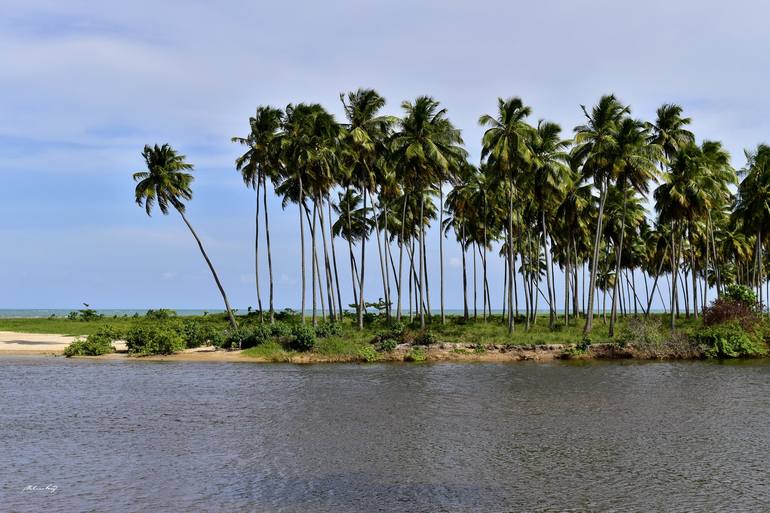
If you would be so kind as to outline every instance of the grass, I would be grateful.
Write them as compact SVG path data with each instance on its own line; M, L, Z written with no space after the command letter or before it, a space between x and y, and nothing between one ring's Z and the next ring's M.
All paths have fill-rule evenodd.
M426 329L432 333L437 343L490 344L505 345L570 344L582 341L583 320L573 321L567 326L563 326L563 318L559 318L559 327L554 331L548 330L548 317L541 314L527 332L522 323L517 323L513 335L508 335L506 326L502 323L500 317L491 318L485 323L481 319L464 321L461 316L448 316L446 324L442 325L436 315ZM64 318L0 318L0 331L9 331L77 336L91 335L107 325L123 331L139 323L165 322L138 317L110 317L88 321L72 320ZM330 357L338 356L343 357L359 355L362 349L374 341L379 334L388 332L389 328L384 319L377 319L360 332L355 326L353 319L348 315L341 324L342 330L340 334L318 339L313 353ZM273 361L286 361L299 353L289 350L275 340L245 351L244 355L257 357ZM599 316L594 318L594 329L590 336L592 343L609 342L608 327ZM227 329L227 321L223 315L211 315L204 317L177 317L176 320L196 319L221 330ZM421 331L418 323L409 324L405 318L406 332L405 340L414 339ZM700 325L700 320L682 318L678 322L678 328L688 331ZM664 327L668 325L668 317L662 314L652 314L660 319ZM253 317L249 319L242 318L240 322L244 324L257 322ZM626 321L620 317L617 333L621 331Z

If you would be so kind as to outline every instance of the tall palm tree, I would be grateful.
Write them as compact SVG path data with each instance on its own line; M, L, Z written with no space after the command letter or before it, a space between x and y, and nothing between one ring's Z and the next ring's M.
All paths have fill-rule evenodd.
M357 91L339 95L347 120L345 138L345 157L348 172L344 184L347 188L351 186L357 188L363 200L363 209L367 210L367 202L373 203L372 195L383 172L382 168L387 160L382 158L387 150L386 143L395 120L394 116L384 116L379 113L385 105L385 99L373 89L358 89ZM365 307L364 287L365 283L365 253L366 237L361 242L361 262L360 271L355 280L359 286L357 315L359 329L363 329L363 318Z
M135 190L135 199L137 204L145 209L149 217L156 203L162 214L167 215L171 206L177 211L195 239L222 296L231 327L238 329L238 325L234 316L224 289L212 263L206 252L200 239L185 215L185 202L192 199L191 185L194 178L189 172L194 167L186 161L186 157L178 153L168 144L151 146L146 144L142 153L147 169L133 174L133 179L137 184Z
M267 190L266 177L270 177L274 182L282 173L280 157L280 131L283 113L280 109L267 106L258 106L255 116L249 118L250 133L245 137L233 137L231 141L239 143L247 147L246 152L236 160L236 168L241 174L245 184L256 191L255 246L255 271L256 289L260 319L263 313L259 281L259 234L260 186L263 193L262 197L267 247L269 282L269 310L270 322L274 323L274 306L273 302L274 290L269 220L267 205Z
M512 298L515 288L515 260L513 238L515 183L521 173L531 164L532 152L528 144L532 137L533 128L525 121L532 111L519 97L506 99L498 98L498 112L496 116L486 114L479 117L479 124L487 128L482 139L482 159L487 159L491 168L497 170L499 182L504 183L507 192L508 214L506 246L507 250L508 316L508 330L511 334L514 329L513 303Z
M616 145L615 139L619 122L631 110L626 106L622 105L614 95L606 95L601 97L597 105L593 107L590 113L581 105L587 124L575 127L575 145L572 152L573 166L580 166L584 176L592 178L594 185L599 191L599 207L593 244L593 248L584 333L589 334L593 326L594 296L596 285L605 203L613 175L613 149Z
M313 223L310 217L310 210L306 202L308 198L317 207L321 197L327 194L335 172L339 167L339 154L338 145L340 128L332 116L321 105L300 103L295 105L291 104L286 107L281 140L281 158L284 164L284 175L277 192L284 195L284 205L289 201L297 203L298 207L301 249L301 308L302 322L306 320L305 307L306 287L305 242L303 214L307 219L311 228L312 246L312 268L313 305L315 306L315 286L318 267L315 247L316 231L312 227Z
M459 131L446 116L446 109L440 107L439 101L427 96L420 96L413 102L402 102L405 113L391 142L393 161L398 178L404 187L406 194L417 196L420 202L420 214L417 219L424 219L424 202L426 190L437 189L440 196L439 214L441 223L443 212L443 195L442 184L451 178L464 163L467 153L461 146L463 142ZM419 265L420 271L418 283L420 294L420 314L421 326L425 328L425 309L421 306L426 294L426 284L424 224L420 222L420 239L419 244L420 254ZM443 237L440 237L440 263L442 271L441 284L441 309L443 315Z
M629 189L645 196L649 190L649 182L655 178L658 163L663 157L659 144L649 143L650 136L649 131L644 122L626 117L620 122L615 139L614 155L612 156L617 189L621 190L622 198L621 230L616 249L616 260L615 269L618 274L621 270L621 261L623 252L627 209L627 202ZM609 337L614 336L617 308L618 290L621 280L616 280L612 291L612 304L609 331Z
M531 175L525 177L531 195L535 200L534 204L539 212L539 222L542 233L542 244L545 261L549 308L549 328L554 330L556 318L556 297L553 280L553 270L551 256L552 252L549 248L549 228L545 219L550 218L560 203L563 195L563 187L570 170L568 163L569 157L566 151L571 141L560 139L561 127L556 123L540 120L532 136L530 147L532 152Z

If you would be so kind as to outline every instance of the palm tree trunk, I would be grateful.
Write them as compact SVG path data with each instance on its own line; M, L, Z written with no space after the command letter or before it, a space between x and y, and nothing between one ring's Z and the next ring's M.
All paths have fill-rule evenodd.
M424 286L425 292L424 301L426 304L426 313L428 321L432 323L432 312L430 300L429 282L428 273L427 250L425 239L423 234L422 245L422 253L421 257L423 265L424 277Z
M260 288L259 277L259 222L260 218L259 214L260 206L260 192L261 182L258 177L251 182L256 192L255 236L255 281L257 301L259 313L260 322L263 322L263 311Z
M318 199L319 205L318 217L319 217L321 235L324 258L324 264L327 288L327 293L329 304L330 321L334 321L336 318L335 298L334 289L334 283L332 274L331 265L327 243L324 216L323 201L323 197L319 195Z
M463 224L461 231L462 232L461 239L460 243L462 252L462 264L463 286L463 304L464 310L463 318L467 321L469 317L467 283L466 249L464 244L465 236L465 225Z
M621 263L624 239L626 213L627 205L627 191L626 187L623 187L623 209L621 219L621 230L619 243L616 249L616 279L613 287L611 312L609 329L608 334L610 338L614 337L615 329L615 325L617 317L617 302L618 288L620 285L619 274L621 271Z
M441 323L445 325L446 321L444 307L444 269L443 246L443 242L444 238L443 233L443 210L444 206L443 195L443 189L441 181L439 179L438 187L440 195L439 214L439 236L440 270L440 309Z
M425 329L425 312L423 307L424 289L424 260L422 257L424 245L423 246L424 236L424 226L423 222L424 208L424 195L420 194L420 216L418 220L420 228L420 234L419 247L420 251L419 264L419 299L418 306L420 313L420 321L421 329Z
M478 300L476 296L476 291L478 290L476 287L476 242L473 242L473 296L473 319L474 321L479 318L478 305ZM465 255L463 252L463 256Z
M263 186L263 206L265 225L265 230L268 260L269 282L269 303L270 323L274 324L274 305L273 301L274 293L274 287L272 261L269 221L267 202L267 190L265 178L263 174L262 178Z
M513 278L514 274L513 253L513 192L512 188L513 184L511 184L511 189L509 193L508 232L508 249L507 253L508 263L508 331L509 335L512 334L515 328L515 322L513 312L512 295L513 297Z
M353 302L356 306L356 311L358 311L359 306L357 289L360 287L360 281L357 270L352 242L353 235L352 228L352 222L350 209L352 204L348 203L346 208L347 230L347 234L346 238L348 245L351 270L351 280L353 295ZM349 197L350 186L346 186L346 197Z
M674 224L672 221L671 226L671 271L672 273L670 289L671 287L671 311L670 328L673 332L675 328L675 321L677 297L677 270L678 266L676 252L674 228Z
M332 216L331 199L327 198L327 207L329 223L329 235L331 248L335 282L336 286L336 291L338 306L339 319L342 320L344 311L341 299L341 293L339 281L339 277L334 239Z
M594 240L593 257L591 264L591 270L589 282L588 303L586 310L586 321L583 332L587 334L591 332L593 324L594 293L596 285L598 258L599 260L599 248L602 231L603 218L604 208L607 197L608 179L604 178L602 185L602 189L600 192L600 203Z
M211 272L224 302L230 325L232 328L237 329L238 325L235 319L226 294L212 263L207 254L199 237L187 219L182 209L175 205L176 210L178 211L184 222L197 242L199 249Z
M301 175L298 179L300 189L299 196L298 209L301 240L301 288L302 286L301 295L301 317L303 325L306 321L305 309L306 291L305 245L304 226L304 222L302 212L304 205L304 192Z
M374 214L375 234L377 245L378 257L380 265L381 276L384 300L385 304L388 305L390 300L389 300L387 284L385 273L387 272L386 263L383 256L383 252L380 238L379 217L379 208L370 193L369 194ZM390 318L388 312L389 310L386 305L386 317Z
M358 325L358 329L363 331L365 305L364 294L365 270L365 248L367 236L365 227L361 242L361 261L359 281L359 290ZM362 183L360 188L363 198L363 214L366 221L367 205L367 198L366 189Z
M544 256L546 260L546 279L548 291L549 313L549 329L551 330L555 329L556 318L555 293L552 278L551 260L548 248L548 234L545 219L545 211L541 209L541 222L543 234L543 246Z
M406 216L407 198L407 194L404 192L404 197L401 220L401 226L399 244L399 257L398 282L397 292L398 296L397 313L397 320L401 321L402 305L402 278L403 258ZM410 304L411 302L411 291L410 293ZM410 322L411 320L411 312L410 314Z
M313 205L311 229L311 253L312 257L311 264L311 274L312 296L312 322L313 326L317 326L317 289L316 280L317 268L316 241L316 210L317 206L314 200Z

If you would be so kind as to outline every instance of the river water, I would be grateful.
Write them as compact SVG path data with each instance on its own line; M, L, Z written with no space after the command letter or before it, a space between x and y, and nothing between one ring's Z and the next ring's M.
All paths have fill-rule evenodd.
M113 362L34 357L0 357L0 512L362 512L431 512L608 511L770 511L770 365L759 361L725 365L707 362L639 363L299 365L124 361Z

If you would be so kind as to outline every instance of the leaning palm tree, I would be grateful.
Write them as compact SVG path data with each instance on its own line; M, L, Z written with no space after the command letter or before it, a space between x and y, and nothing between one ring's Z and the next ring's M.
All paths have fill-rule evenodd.
M137 204L145 209L147 216L151 215L153 207L156 203L162 214L167 215L170 207L174 208L180 215L195 239L202 254L211 272L223 299L230 324L234 329L238 326L223 287L211 261L207 254L199 237L185 215L185 206L184 202L192 199L191 184L194 178L188 171L192 170L193 166L187 162L185 156L178 153L168 144L160 146L156 145L152 146L145 145L142 155L147 167L147 171L133 173L133 179L137 184L135 190L135 199Z
M266 177L270 176L273 181L280 175L281 165L279 156L280 140L280 130L283 113L280 109L264 106L257 107L255 116L249 118L250 132L246 138L233 137L231 141L240 143L248 148L245 153L236 160L236 169L241 173L244 183L256 191L255 246L255 275L257 299L260 319L262 319L263 312L259 280L259 235L260 187L263 194L262 200L263 204L267 249L269 280L269 309L270 323L274 322L273 290L274 291L270 237L269 219L267 205L267 190Z

